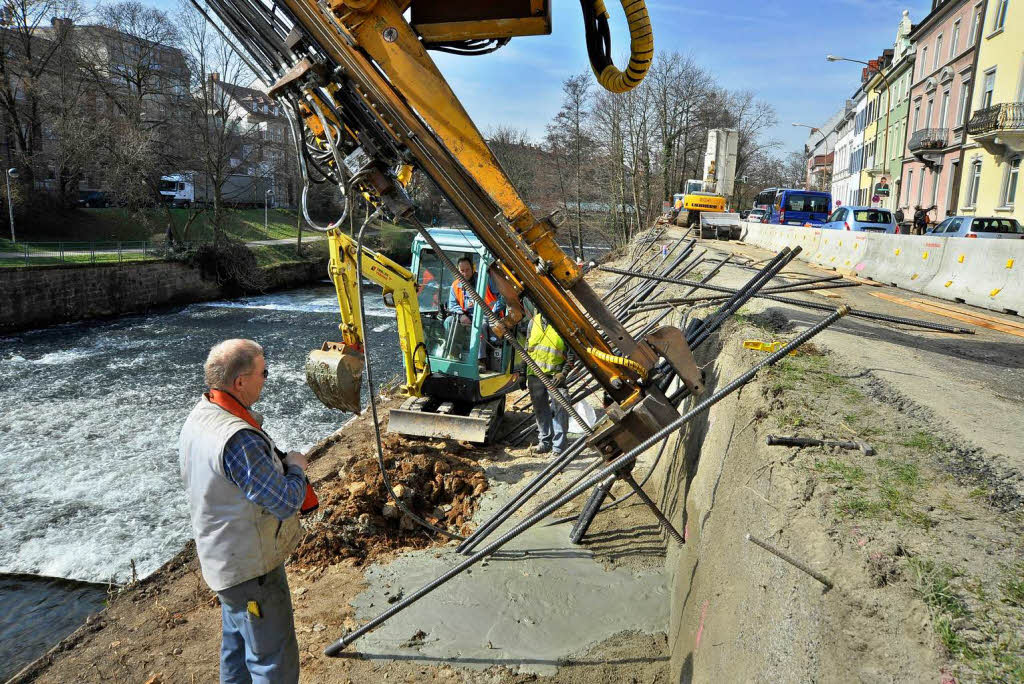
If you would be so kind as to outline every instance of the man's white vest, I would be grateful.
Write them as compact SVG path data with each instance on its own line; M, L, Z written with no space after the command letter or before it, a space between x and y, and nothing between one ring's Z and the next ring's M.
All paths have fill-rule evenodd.
M211 402L204 396L194 408L183 426L179 440L179 462L189 502L193 530L203 577L213 591L220 591L264 574L282 564L297 545L302 533L297 514L282 522L264 508L246 499L241 489L228 478L224 469L223 453L228 440L241 430L256 430L248 423ZM273 458L274 467L283 474L284 468L279 459ZM273 450L273 442L264 432L256 431L265 438Z

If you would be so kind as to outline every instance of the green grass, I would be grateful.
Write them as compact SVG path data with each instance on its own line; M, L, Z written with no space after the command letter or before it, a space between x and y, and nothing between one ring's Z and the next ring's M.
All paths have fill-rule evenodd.
M951 583L954 578L958 577L962 574L950 565L945 563L937 564L932 560L914 556L907 561L911 569L914 585L914 590L925 603L935 613L957 618L967 615L966 604L953 587Z
M828 459L827 461L815 461L815 469L824 474L826 480L835 481L843 481L852 485L857 485L863 482L866 477L866 471L862 468L858 466L852 466L841 462L835 459Z
M268 267L288 263L300 262L304 260L297 256L294 243L289 244L273 245L260 245L249 247L256 257L257 265L261 267ZM309 247L304 247L304 251L307 256L319 253L314 245Z
M940 450L941 446L941 441L933 433L922 431L918 431L901 442L902 446L928 452L932 452Z
M167 217L166 211L162 208L134 212L123 208L81 209L68 212L58 221L53 221L48 225L20 233L19 238L29 242L73 241L117 241L163 239ZM224 209L224 235L240 241L291 238L297 235L296 212L283 209L269 209L267 225L264 229L264 209ZM206 241L212 239L212 211L206 210L191 225L188 237L189 241ZM182 229L191 210L185 209L170 209L177 238L183 239ZM303 235L311 235L307 229Z
M1024 561L1010 568L1008 573L999 584L1003 602L1008 604L1017 608L1024 608Z

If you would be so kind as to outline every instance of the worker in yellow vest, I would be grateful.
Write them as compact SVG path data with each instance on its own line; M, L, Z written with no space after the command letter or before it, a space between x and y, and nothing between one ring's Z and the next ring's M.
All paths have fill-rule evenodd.
M527 384L533 406L538 428L538 444L534 449L534 453L541 454L553 451L556 456L566 447L568 426L568 413L552 399L547 388L531 367L527 369ZM537 313L531 321L529 328L526 350L556 387L560 388L565 384L567 363L569 356L569 351L566 343L554 328L546 322L541 314ZM565 396L564 390L558 389L561 394Z

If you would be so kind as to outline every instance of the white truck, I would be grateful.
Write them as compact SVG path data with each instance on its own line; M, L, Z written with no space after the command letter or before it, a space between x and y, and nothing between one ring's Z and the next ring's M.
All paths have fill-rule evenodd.
M735 180L738 142L738 132L734 129L713 129L708 132L708 140L704 160L703 179L690 179L686 181L685 192L676 194L673 199L677 225L695 226L699 224L701 238L738 239L742 231L738 214L727 212L727 197L733 193Z
M189 207L193 205L213 205L215 186L210 180L207 174L199 172L182 172L161 177L160 192L164 201L176 207ZM225 177L221 187L221 200L225 206L240 207L253 207L262 206L267 199L267 191L271 186L270 179L261 177L238 174L233 174Z

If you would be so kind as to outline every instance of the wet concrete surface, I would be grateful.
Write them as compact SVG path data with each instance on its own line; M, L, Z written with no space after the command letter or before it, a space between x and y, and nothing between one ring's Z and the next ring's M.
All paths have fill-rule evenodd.
M478 670L500 664L525 674L552 675L557 671L559 661L623 631L653 633L666 631L670 603L663 570L633 571L623 566L608 570L585 548L568 542L569 527L552 527L535 526L505 546L499 553L477 564L359 640L353 647L363 658L387 660L406 660L434 664L449 663ZM418 589L462 560L453 543L443 548L407 553L387 564L373 564L365 574L368 588L352 602L360 624L386 610L403 595ZM521 470L523 461L532 461L538 469L545 462L539 457L487 467L492 487L484 497L473 522L482 522L522 485L500 484L504 470ZM525 507L530 510L543 499L536 499ZM502 531L519 521L515 517Z

